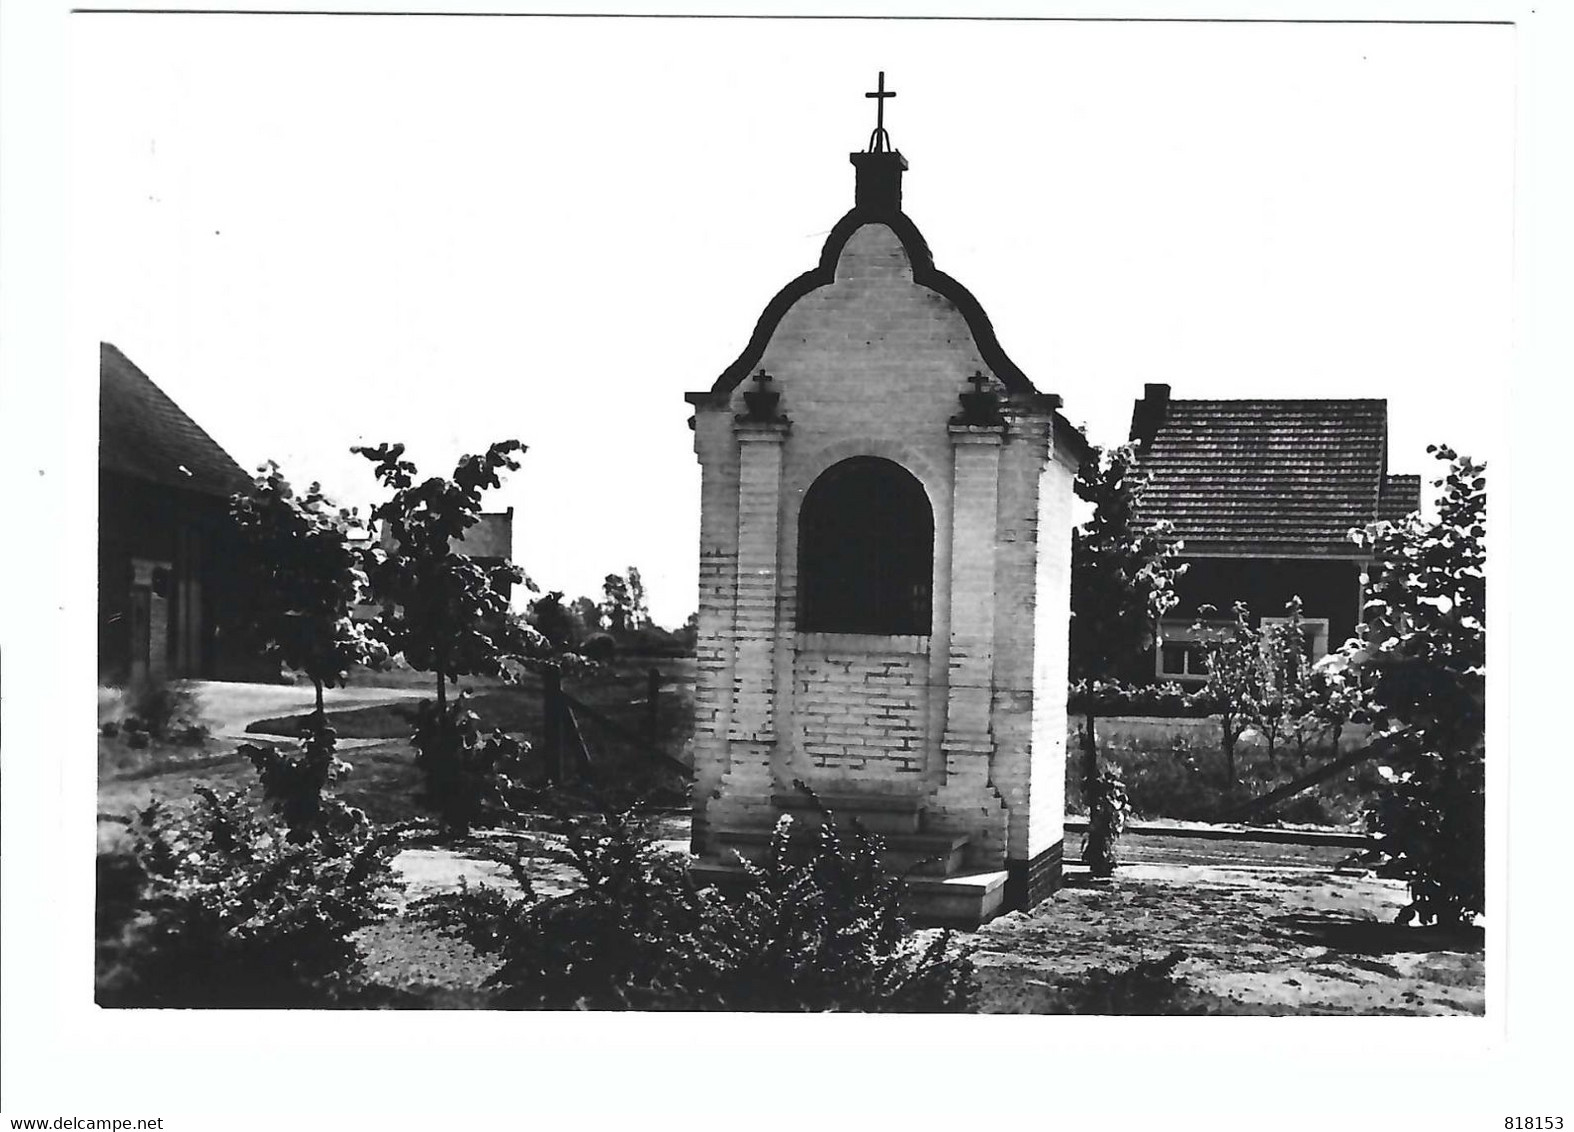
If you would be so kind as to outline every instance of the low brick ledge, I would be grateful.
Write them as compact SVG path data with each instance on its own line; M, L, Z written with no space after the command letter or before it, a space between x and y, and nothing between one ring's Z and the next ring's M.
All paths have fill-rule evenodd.
M1257 827L1210 825L1202 823L1186 824L1128 821L1125 832L1133 835L1231 841L1241 841L1358 848L1376 848L1380 839L1370 834L1335 831L1306 830L1277 827ZM1087 818L1066 817L1064 824L1065 832L1086 833L1088 826Z
M816 792L819 806L836 813L878 812L917 813L925 807L927 799L921 795L854 795ZM816 800L803 792L775 792L771 797L771 804L779 809L796 810L811 810L817 808Z
M949 853L963 847L969 839L968 834L938 833L921 833L875 833L886 849L895 852L924 852ZM774 836L774 827L750 827L716 826L709 832L718 840L760 844L768 844ZM819 835L819 827L796 827L789 836L794 841L809 841Z

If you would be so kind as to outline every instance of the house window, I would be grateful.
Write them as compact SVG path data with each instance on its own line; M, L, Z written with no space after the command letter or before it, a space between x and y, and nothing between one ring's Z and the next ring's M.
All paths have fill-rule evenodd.
M1182 680L1192 677L1206 678L1206 659L1204 651L1200 645L1194 643L1178 642L1166 642L1161 647L1158 675L1165 678Z
M1159 624L1160 640L1155 652L1155 672L1158 679L1192 685L1204 683L1208 678L1206 642L1217 635L1228 631L1230 622L1207 622L1199 629L1192 621L1164 620Z
M1305 654L1310 661L1315 662L1327 655L1330 630L1328 618L1302 618L1301 623ZM1290 619L1282 617L1261 617L1260 624L1265 633L1270 627L1286 625Z
M890 635L927 635L931 631L934 518L925 489L913 475L891 461L873 457L854 457L834 465L819 476L806 493L799 517L799 630L806 632L848 633Z

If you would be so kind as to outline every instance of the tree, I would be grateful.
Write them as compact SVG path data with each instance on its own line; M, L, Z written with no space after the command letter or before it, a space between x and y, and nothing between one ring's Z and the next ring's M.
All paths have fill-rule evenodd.
M1202 606L1193 632L1202 641L1207 677L1204 693L1208 704L1220 720L1222 749L1225 756L1227 778L1232 785L1237 781L1236 754L1239 737L1262 716L1259 702L1262 692L1262 643L1260 631L1253 626L1249 610L1243 602L1233 604L1233 621L1223 629L1208 625L1206 619L1218 612L1211 606Z
M245 601L240 604L238 628L271 660L308 677L314 686L317 727L324 725L324 688L346 684L352 667L368 660L373 649L364 628L352 619L351 610L364 597L367 581L357 551L348 541L353 512L335 506L314 481L304 495L298 495L273 461L262 466L252 493L233 496L230 506L242 548L239 564Z
M1185 569L1172 561L1181 546L1168 523L1140 524L1135 514L1149 478L1137 465L1135 446L1127 445L1111 449L1096 448L1080 469L1075 484L1076 494L1095 508L1087 523L1073 532L1070 643L1070 678L1078 682L1118 681L1156 640L1158 619L1175 604L1174 582ZM1083 781L1091 784L1097 773L1096 717L1099 697L1090 685L1084 697Z
M583 627L586 633L594 633L604 628L601 607L594 599L587 596L580 596L570 606L570 610Z
M637 629L652 623L648 608L646 591L638 568L632 565L627 568L625 577L629 603L629 629Z
M1305 707L1307 728L1318 737L1327 736L1333 754L1337 755L1344 727L1353 720L1364 717L1366 691L1354 677L1354 670L1344 669L1326 658L1313 668L1308 685ZM1306 762L1305 745L1298 747L1302 767Z
M1443 445L1427 449L1449 467L1435 485L1442 489L1435 521L1414 514L1396 523L1376 523L1353 536L1372 558L1360 635L1345 649L1345 658L1368 676L1373 737L1387 756L1382 771L1388 785L1368 812L1390 860L1386 872L1407 880L1412 899L1399 918L1452 925L1467 923L1484 907L1485 551L1485 467Z
M550 591L531 602L528 608L530 623L557 651L569 651L575 647L583 633L583 626L578 624L573 612L563 604L563 591Z
M500 486L500 471L517 469L524 446L512 439L494 444L484 454L461 457L451 478L433 477L417 482L415 464L403 459L403 444L352 448L373 463L375 475L393 494L370 513L386 532L386 546L373 546L364 555L373 594L383 607L377 628L388 649L402 653L411 666L436 677L436 705L420 705L414 738L427 788L427 799L452 835L466 835L476 812L476 793L497 770L500 744L510 743L500 732L484 735L461 698L449 706L445 686L468 674L512 678L509 661L538 657L548 650L542 635L509 614L508 586L524 581L522 572L511 563L484 566L453 548L480 516L482 491Z
M615 633L623 633L634 627L632 623L634 615L633 605L628 582L623 576L613 573L606 576L603 583L604 599L600 607L601 618L608 629Z
M1271 765L1281 742L1298 734L1300 722L1309 714L1307 698L1311 672L1311 662L1305 636L1301 599L1296 595L1285 605L1285 620L1276 624L1266 625L1261 629L1259 656L1262 671L1258 681L1260 692L1256 705L1255 723L1267 743L1267 752ZM1299 747L1304 752L1304 740Z
M350 614L365 592L367 580L348 535L354 513L335 506L314 481L304 495L298 495L272 460L261 468L252 492L234 495L230 506L243 552L238 558L246 601L240 604L239 628L269 659L310 678L316 695L311 727L296 750L281 750L272 744L243 744L239 749L257 768L268 804L285 818L293 842L304 843L353 822L352 810L324 794L350 767L335 756L336 734L326 721L324 688L347 684L351 667L378 657L380 651Z
M1096 734L1100 681L1116 681L1156 642L1158 619L1175 604L1174 582L1184 569L1172 561L1180 545L1168 523L1139 523L1136 513L1149 476L1137 466L1135 446L1127 445L1108 450L1096 448L1079 470L1074 491L1094 508L1088 522L1073 532L1070 643L1070 668L1073 681L1082 682L1084 715L1082 780L1089 811L1089 829L1083 854L1092 866L1111 870L1115 864L1113 846L1123 827L1124 786L1113 771L1100 774Z

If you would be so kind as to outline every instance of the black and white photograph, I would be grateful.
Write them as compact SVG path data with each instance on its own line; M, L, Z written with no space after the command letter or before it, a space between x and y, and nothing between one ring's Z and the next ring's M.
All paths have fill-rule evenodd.
M418 1127L508 1118L561 1120L608 1111L733 1124L837 1113L849 1123L954 1118L1305 1127L1333 1121L1550 1131L1574 1116L1538 1018L1568 989L1555 951L1562 894L1556 785L1566 740L1524 711L1558 712L1555 658L1507 650L1558 633L1561 553L1509 543L1561 518L1548 487L1559 413L1527 376L1546 244L1526 240L1552 207L1528 141L1554 131L1534 76L1557 58L1533 8L1460 3L1339 11L696 11L76 8L47 18L49 117L6 116L5 149L55 190L32 224L5 194L11 350L4 378L13 520L5 647L5 943L9 1128Z

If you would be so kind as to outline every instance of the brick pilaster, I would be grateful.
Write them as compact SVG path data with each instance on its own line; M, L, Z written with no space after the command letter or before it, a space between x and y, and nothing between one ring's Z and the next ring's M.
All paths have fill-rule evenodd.
M719 819L731 819L768 806L773 786L772 759L776 746L775 673L780 581L779 547L783 448L790 426L786 420L764 421L741 419L734 424L739 447L736 580L733 619L733 675L727 737L729 768L722 781L717 806L712 807Z
M929 809L935 825L964 829L976 838L968 853L978 863L996 864L1004 858L1006 808L990 781L990 761L995 747L990 718L993 695L997 533L1001 447L1004 431L1002 426L953 424L949 426L954 458L951 548L951 598L946 715L942 749L945 761L945 780Z
M951 425L950 430L954 448L953 513L951 548L951 614L948 650L949 685L943 750L987 758L992 746L990 726L995 622L995 569L1001 440L1003 429L993 426Z
M789 427L785 422L738 421L736 428L739 444L739 487L736 603L734 621L735 647L733 701L728 735L731 741L770 743L775 740L774 701L775 696L774 663L779 597L779 523L781 504L782 449Z

